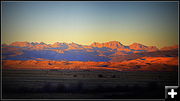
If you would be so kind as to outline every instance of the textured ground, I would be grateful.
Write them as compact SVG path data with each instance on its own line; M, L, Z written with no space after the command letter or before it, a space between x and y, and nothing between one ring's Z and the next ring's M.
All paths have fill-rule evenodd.
M170 85L177 85L177 72L166 72L138 71L119 71L103 70L99 71L91 70L55 70L49 69L51 70L45 69L3 69L3 98L34 98L38 99L40 98L44 99L57 98L61 99L62 98L70 99L77 98L81 99L85 98L90 99L119 99L126 98L130 99L139 98L145 98L164 99L164 90L165 86Z

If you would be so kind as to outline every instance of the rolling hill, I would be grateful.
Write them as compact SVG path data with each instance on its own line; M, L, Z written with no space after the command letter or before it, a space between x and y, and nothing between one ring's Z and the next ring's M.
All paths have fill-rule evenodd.
M63 43L57 42L53 44L48 44L41 42L40 43L34 42L14 42L8 45L3 43L2 48L2 54L3 64L4 68L13 68L18 67L24 68L24 67L28 68L32 68L36 67L41 68L41 67L45 68L70 69L101 69L124 70L175 70L178 65L178 45L166 47L159 49L155 46L146 46L138 43L134 43L128 46L126 46L121 43L117 41L112 41L108 42L102 43L95 42L89 45L82 45L75 43ZM54 61L60 61L58 65L54 64ZM64 62L66 62L72 65L65 65ZM104 65L99 67L99 64ZM10 65L16 66L14 67ZM17 62L22 61L24 62Z

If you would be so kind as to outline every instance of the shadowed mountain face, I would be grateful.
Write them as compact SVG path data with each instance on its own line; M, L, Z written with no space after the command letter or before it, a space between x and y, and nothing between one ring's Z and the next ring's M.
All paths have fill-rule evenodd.
M3 56L3 60L56 60L63 61L61 60L74 61L93 61L97 62L102 61L111 61L120 62L120 61L136 59L142 57L177 57L178 55L178 48L177 44L176 46L165 47L161 49L156 48L158 47L152 46L146 46L138 43L134 43L129 46L126 46L117 41L109 41L111 42L99 43L95 42L90 45L81 45L74 43L61 43L57 42L53 44L46 44L42 42L39 43L35 42L14 42L8 45L2 45Z
M46 99L55 98L97 98L108 98L106 99L113 98L113 99L120 98L143 98L164 98L164 85L177 85L178 57L178 47L166 47L158 50L155 46L146 46L141 44L135 43L129 46L126 46L116 41L110 41L112 42L100 43L93 43L90 45L81 45L74 43L59 43L59 42L52 44L39 43L19 42L15 42L9 45L2 45L2 55L3 85L3 98L36 98L34 99L42 98ZM143 93L144 94L139 96L138 93Z
M2 45L2 53L3 87L3 94L4 98L64 98L107 98L129 98L130 95L133 98L142 98L137 94L143 91L143 98L151 98L149 97L157 98L164 98L164 93L158 93L164 91L164 85L177 85L178 57L178 47L176 46L167 47L159 49L154 46L146 46L141 44L135 43L129 46L126 46L116 41L112 41L104 43L99 43L95 42L90 45L81 45L74 43L59 43L59 42L52 44L39 43L19 42L15 42L9 45ZM54 97L46 96L50 94Z

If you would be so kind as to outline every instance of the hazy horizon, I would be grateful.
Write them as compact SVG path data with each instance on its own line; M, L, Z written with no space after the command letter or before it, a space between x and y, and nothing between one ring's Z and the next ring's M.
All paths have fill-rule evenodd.
M53 44L59 42L59 43L67 43L67 44L70 44L70 43L75 43L80 45L85 45L86 46L87 45L87 46L93 44L95 42L89 43L89 44L80 44L75 42L62 42L62 41L53 42L53 43L42 42L42 43L45 43L45 44ZM30 42L30 41L15 41L15 42L41 43L41 42ZM129 44L124 44L121 42L119 41L117 41L126 46L128 46L138 42L134 42ZM112 41L116 41L116 40L110 40L110 41L106 41L106 42L96 42L96 43L106 43L106 42L112 42ZM14 43L13 41L12 43L2 43L1 45L6 44L6 45L9 45L11 44ZM158 48L160 49L160 48L169 47L169 46L158 47L156 46ZM149 46L145 44L139 43L138 44L142 44L142 45ZM180 44L175 44L170 46L175 46ZM155 45L154 45L155 46Z
M125 45L129 45L136 42L144 45L151 46L156 46L159 48L166 46L178 45L178 2L102 2L90 2L92 1L82 2L84 1L74 2L70 1L66 2L63 1L57 2L50 1L46 2L7 2L3 1L2 4L2 43L8 44L17 41L38 42L42 42L46 43L51 44L55 42L65 42L69 43L73 42L84 45L88 45L94 42L98 42L101 43L111 41L118 41Z

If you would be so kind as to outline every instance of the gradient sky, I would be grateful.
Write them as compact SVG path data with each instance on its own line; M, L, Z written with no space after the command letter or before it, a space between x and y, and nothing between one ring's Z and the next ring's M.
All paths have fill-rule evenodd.
M178 2L92 2L88 1L84 2L80 1L72 2L57 2L59 1L53 2L48 1L46 2L2 2L2 43L6 43L8 44L15 41L41 42L49 43L60 42L73 42L84 45L89 44L93 42L105 42L115 40L120 42L125 45L129 45L135 42L140 43L146 45L153 45L159 47L168 46L178 44Z

